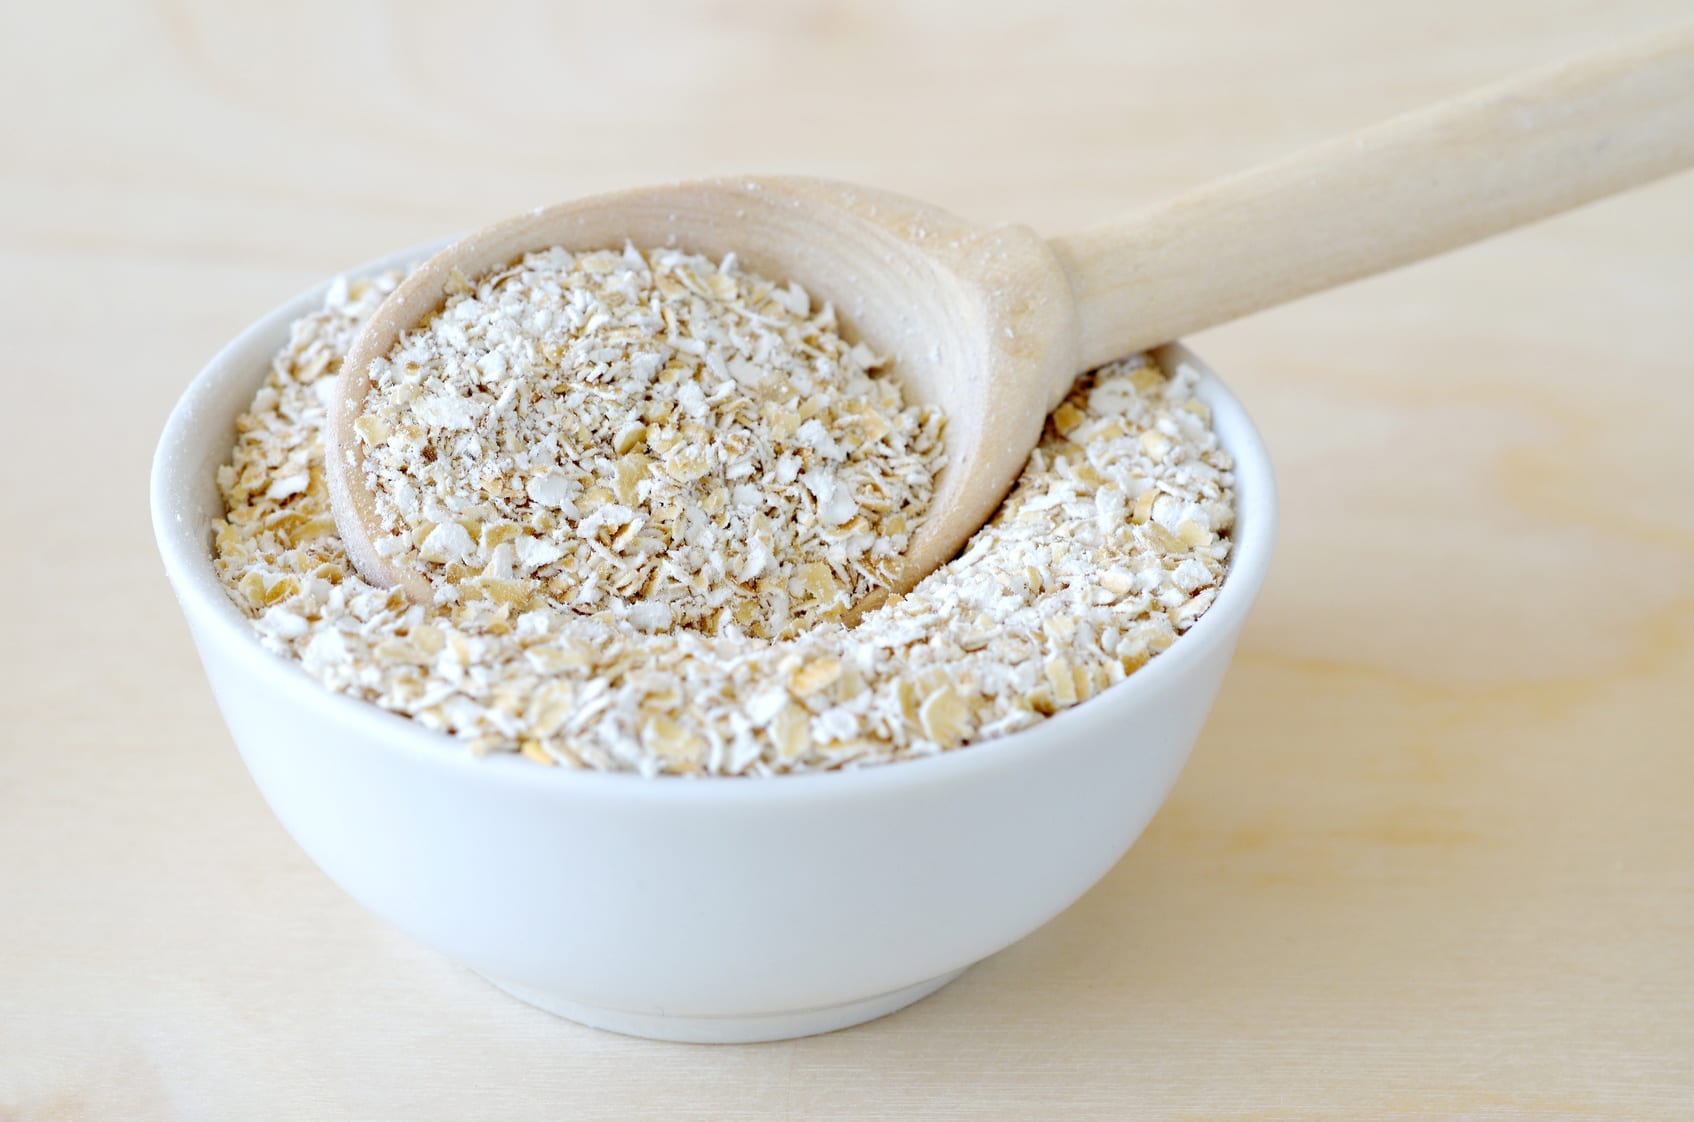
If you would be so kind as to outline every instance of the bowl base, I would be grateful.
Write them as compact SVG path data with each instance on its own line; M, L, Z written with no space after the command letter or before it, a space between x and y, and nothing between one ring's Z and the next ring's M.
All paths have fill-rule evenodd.
M588 1026L625 1035L672 1042L725 1044L767 1042L825 1033L870 1021L894 1012L935 992L962 973L964 968L874 997L836 1005L789 1012L741 1016L674 1016L630 1012L580 1004L539 989L484 976L493 985L521 1001L545 1011Z

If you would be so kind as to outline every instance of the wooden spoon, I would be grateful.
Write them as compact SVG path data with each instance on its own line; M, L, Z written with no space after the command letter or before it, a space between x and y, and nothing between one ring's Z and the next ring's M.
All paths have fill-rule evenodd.
M361 575L422 600L432 595L426 579L394 561L413 549L381 527L352 425L369 390L369 365L443 305L450 277L476 277L537 249L677 246L718 259L732 251L751 269L777 280L793 279L835 306L846 329L889 356L910 401L939 405L947 414L946 462L931 509L914 537L897 585L901 592L953 555L1001 501L1078 371L1277 304L1464 245L1694 164L1694 26L1537 71L1296 154L1088 231L1047 242L1026 227L980 227L930 205L868 188L801 178L745 178L643 188L552 206L488 227L439 252L405 280L358 333L340 372L327 435L327 474L337 526Z

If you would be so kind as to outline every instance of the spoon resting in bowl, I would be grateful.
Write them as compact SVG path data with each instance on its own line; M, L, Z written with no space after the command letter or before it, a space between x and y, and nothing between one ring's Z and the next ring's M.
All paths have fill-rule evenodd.
M756 177L639 188L540 209L480 230L436 254L407 278L359 331L338 374L326 438L326 471L336 523L360 575L421 601L433 595L408 537L382 526L354 426L371 386L370 365L441 308L453 284L498 269L532 250L676 246L717 260L731 254L763 276L796 282L835 307L843 327L885 356L909 403L937 406L947 414L946 457L929 511L913 537L891 589L901 593L952 556L997 507L1079 372L1243 315L1446 251L1694 165L1694 26L1528 73L1211 184L1094 229L1047 241L1026 227L975 225L931 205L873 189L803 178Z

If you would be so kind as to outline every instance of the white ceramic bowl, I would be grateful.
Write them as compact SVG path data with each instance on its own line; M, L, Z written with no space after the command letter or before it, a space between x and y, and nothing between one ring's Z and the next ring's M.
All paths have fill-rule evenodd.
M540 767L520 757L476 758L446 735L322 688L297 666L262 649L210 565L210 522L222 512L214 473L229 458L235 417L249 404L292 320L321 304L326 284L271 312L222 350L190 386L166 423L153 466L152 503L157 543L224 717L260 791L289 833L338 885L379 916L525 1001L586 1024L666 1040L729 1042L784 1038L842 1028L904 1007L1050 920L1095 884L1123 856L1169 792L1204 721L1266 570L1275 531L1275 500L1270 461L1249 419L1221 383L1202 367L1201 397L1213 408L1218 434L1237 462L1239 514L1232 568L1213 607L1185 637L1126 681L1028 731L943 756L852 772L755 779L653 779ZM414 249L360 271L404 266L424 256ZM1162 356L1201 367L1185 350Z

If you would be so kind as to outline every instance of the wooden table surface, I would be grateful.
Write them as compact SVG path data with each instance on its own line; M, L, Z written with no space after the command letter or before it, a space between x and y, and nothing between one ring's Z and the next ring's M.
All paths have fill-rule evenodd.
M0 19L0 320L5 332L0 565L6 591L0 742L0 1118L780 1119L1285 1118L1694 1118L1694 177L1686 176L1439 260L1193 339L1259 419L1281 471L1285 527L1275 570L1190 768L1142 841L1099 887L1054 923L905 1013L833 1036L738 1049L662 1045L597 1033L522 1007L366 915L311 866L262 806L223 729L154 554L146 510L146 462L171 402L218 345L291 293L363 259L545 202L622 185L742 169L805 172L884 185L982 219L1019 219L1052 233L1499 75L1691 15L1687 0L1436 0L1395 6L1316 0L996 6L706 5L231 5L203 3L11 5Z

